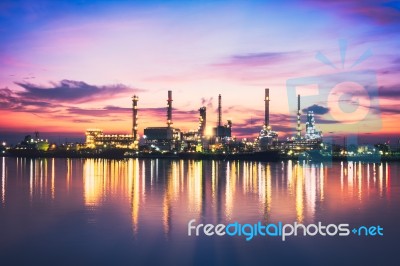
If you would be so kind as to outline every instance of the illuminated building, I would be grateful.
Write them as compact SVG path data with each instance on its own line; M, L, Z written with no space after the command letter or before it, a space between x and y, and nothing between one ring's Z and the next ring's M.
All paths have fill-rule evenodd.
M96 148L133 148L133 141L132 143L133 136L128 134L109 134L105 135L103 134L103 130L99 129L88 129L86 132L86 143L85 143L87 148L95 149Z
M137 104L139 99L138 96L134 95L132 98L132 130L133 142L134 148L138 148L138 109Z
M322 131L318 131L315 126L315 122L314 115L313 111L308 111L307 117L306 128L305 139L308 140L321 140L322 138Z
M150 149L154 149L157 151L168 151L177 150L179 146L179 143L181 139L181 134L180 130L172 127L173 122L172 121L172 91L168 91L167 108L167 127L150 127L144 129L144 136L145 144L149 146Z
M219 140L220 140L227 137L229 138L231 137L232 125L232 121L230 120L227 121L227 125L226 123L223 127L222 122L222 106L221 102L222 102L221 98L221 94L219 94L218 101L218 123L217 127L213 128L213 135Z
M101 146L105 148L133 148L133 141L132 143L133 136L128 134L124 135L125 134L111 134L107 135L100 135L96 137L96 142L100 143Z
M171 127L150 127L144 129L144 135L145 143L151 147L149 148L153 148L158 151L170 151L178 148L177 142L181 140L181 134L179 129L175 129Z
M269 90L267 87L265 90L265 119L263 127L259 134L258 138L256 140L256 145L258 149L258 151L265 151L267 150L276 148L276 145L278 141L278 134L274 131L271 130L271 127L269 121L269 103L270 99L269 94Z
M308 111L307 115L306 128L306 132L303 138L301 134L300 113L300 95L298 95L297 121L297 134L289 140L289 139L285 142L284 147L288 152L288 149L290 153L294 152L295 153L312 150L320 150L322 146L322 131L318 131L315 125L315 120L313 111Z
M199 124L198 133L200 137L201 137L205 136L206 126L206 106L205 108L204 106L199 109L200 114L199 117Z
M17 145L16 148L16 149L29 150L48 151L50 145L47 139L40 139L39 136L39 132L35 132L35 136L33 139L31 135L29 135L25 136L24 140Z
M86 136L86 147L89 148L96 148L96 146L101 146L102 144L101 142L97 140L97 137L103 135L103 130L99 129L87 129L85 134Z
M297 117L297 139L301 139L301 124L300 115L301 117L300 108L300 95L298 95L298 102Z

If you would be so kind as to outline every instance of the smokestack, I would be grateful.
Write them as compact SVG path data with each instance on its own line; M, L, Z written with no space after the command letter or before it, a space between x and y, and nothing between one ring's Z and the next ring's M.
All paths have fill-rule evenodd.
M222 124L222 114L221 99L221 94L219 94L218 101L218 126L221 126Z
M206 124L206 106L205 108L204 106L199 109L200 116L199 117L199 135L201 136L205 136Z
M301 131L300 116L300 95L298 95L298 103L297 118L297 137L300 138L301 136Z
M167 107L168 105L167 110L167 126L170 127L171 127L172 123L172 92L170 89L168 92Z
M269 100L270 102L269 93L269 88L266 88L265 91L265 126L268 130L269 126Z
M137 140L138 124L138 114L137 103L139 99L138 96L134 95L132 98L132 109L133 125L132 130L133 140L135 141Z

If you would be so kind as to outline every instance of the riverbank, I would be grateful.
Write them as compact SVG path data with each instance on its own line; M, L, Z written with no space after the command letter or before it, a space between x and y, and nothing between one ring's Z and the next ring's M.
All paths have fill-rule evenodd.
M167 159L200 160L211 160L234 161L232 160L271 162L275 161L298 160L303 160L319 162L340 161L356 161L376 163L391 161L400 161L400 155L383 155L377 154L359 155L347 156L339 154L324 154L319 152L305 153L298 155L290 155L274 150L259 152L237 153L215 153L193 152L186 152L176 153L172 152L168 153L155 153L139 152L130 150L114 149L99 151L90 151L86 150L78 151L74 150L52 151L22 150L10 150L6 153L0 155L0 156L5 157L45 158L93 158L116 159L134 158L147 159Z

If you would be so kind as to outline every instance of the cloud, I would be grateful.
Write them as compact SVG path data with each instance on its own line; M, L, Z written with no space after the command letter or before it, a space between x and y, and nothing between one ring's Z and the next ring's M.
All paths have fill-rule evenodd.
M213 108L213 97L207 98L203 97L202 99L201 97L201 105L211 109Z
M396 85L386 86L380 86L378 89L378 94L375 96L378 96L380 100L381 99L385 98L386 99L394 99L399 97L400 95L400 84L394 84ZM364 91L356 90L358 91L353 91L350 93L354 96L365 96L365 92Z
M236 123L233 121L232 129L233 131L233 135L237 137L257 137L264 123L263 115L259 114L264 113L260 111L258 116L245 119L243 122ZM293 120L293 116L284 114L270 114L270 124L273 131L280 132L279 138L281 138L291 134L291 133L295 134L295 130Z
M313 105L307 108L302 109L303 113L307 113L309 111L313 111L315 115L316 114L319 115L323 115L329 112L330 109L316 104Z
M78 123L93 123L94 121L95 120L87 119L75 119L71 122Z
M400 57L395 57L392 61L393 64L399 65L400 63Z
M6 88L0 88L0 110L6 110L16 112L28 112L34 115L42 114L55 116L63 114L71 118L71 116L83 115L95 117L105 117L111 114L119 114L123 113L127 114L132 110L129 108L124 108L113 106L109 106L99 109L84 109L72 106L71 104L92 101L99 99L107 99L123 95L130 95L135 91L142 91L144 90L132 89L124 85L119 84L115 85L99 86L90 85L84 82L67 80L63 80L58 83L54 83L48 88L42 87L29 83L17 82L25 91L16 92Z
M8 110L16 112L26 112L47 113L52 112L56 110L60 105L50 103L43 101L38 101L27 99L18 95L9 89L7 88L0 88L0 110Z
M259 53L251 53L239 54L233 55L225 59L222 62L212 65L215 66L227 67L232 66L258 66L271 65L281 61L287 59L289 55L293 54L293 52L261 52Z
M309 1L313 3L313 5L331 9L337 9L341 14L346 15L350 17L360 17L365 18L379 25L396 24L400 24L400 12L399 3L395 1L376 1L372 0L362 1L352 0L354 1L343 0L328 2L330 1L317 1Z
M398 105L385 105L383 106L372 106L371 105L370 110L371 108L374 114L383 115L396 115L400 114L400 106Z
M132 114L132 109L123 107L113 106L105 106L104 108L92 109L88 109L76 107L71 107L66 110L68 114L76 116L102 117L111 117L117 115L125 116L130 118ZM167 111L166 107L156 107L154 108L138 108L138 113L139 117L166 117ZM182 110L173 108L173 119L181 121L186 119L193 120L197 119L198 110Z
M143 91L143 90L135 88L131 88L125 85L120 84L97 86L88 84L82 81L64 80L58 82L50 82L51 86L47 86L36 85L32 83L24 82L14 82L18 85L25 89L25 91L15 93L21 97L29 99L53 101L58 102L64 102L81 103L111 98L126 95L130 95L136 92Z
M386 98L391 99L398 98L400 95L400 90L399 92L400 85L395 85L393 86L383 86L379 87L379 91L378 93L380 98Z

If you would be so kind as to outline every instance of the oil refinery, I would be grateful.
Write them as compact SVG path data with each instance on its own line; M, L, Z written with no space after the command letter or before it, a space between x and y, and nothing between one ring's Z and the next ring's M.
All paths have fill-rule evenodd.
M355 147L348 145L341 146L336 144L323 142L323 136L316 124L314 112L307 110L304 126L301 122L301 96L297 94L297 106L294 130L293 136L279 139L278 132L273 130L273 126L270 122L270 92L267 87L264 92L264 122L259 125L260 129L259 133L253 142L244 138L240 140L234 137L234 125L232 120L223 121L222 95L218 94L218 102L216 124L212 127L207 121L207 106L200 106L198 110L198 125L196 129L185 131L173 126L173 94L171 89L167 93L167 102L165 126L157 125L143 128L143 136L139 135L140 104L138 95L132 95L132 131L124 134L105 134L103 129L93 128L85 130L85 143L65 143L57 145L40 138L36 131L34 139L29 135L20 143L14 147L9 147L4 144L0 152L6 156L45 157L73 157L124 158L128 157L151 158L209 159L270 161L288 159L337 160L354 159L370 161L391 160L399 160L399 153L392 153L388 144L367 145ZM209 135L207 128L211 128Z
M173 126L173 110L172 105L173 99L171 90L168 91L167 97L166 120L166 126L157 126L147 127L143 129L143 136L139 136L138 131L138 117L141 109L138 106L139 98L136 94L132 98L132 134L123 134L105 135L102 129L88 129L86 132L86 140L85 147L89 149L103 150L108 148L125 149L129 149L136 152L132 152L127 154L136 154L138 152L146 154L157 153L165 154L168 153L178 154L185 153L200 153L231 154L252 153L265 154L265 156L269 156L278 152L284 154L294 154L310 150L319 150L322 142L322 132L317 130L313 112L309 111L307 115L306 130L304 135L302 135L301 128L300 95L298 95L297 126L297 132L295 136L284 141L279 141L277 132L273 131L270 121L270 102L269 89L266 87L264 101L265 105L264 116L264 123L261 127L259 134L253 142L245 140L238 141L236 138L232 137L233 125L232 120L227 120L224 125L222 115L222 95L218 94L217 123L212 129L212 135L206 135L207 119L207 109L204 105L198 108L199 113L198 126L197 130L191 130L184 132Z

